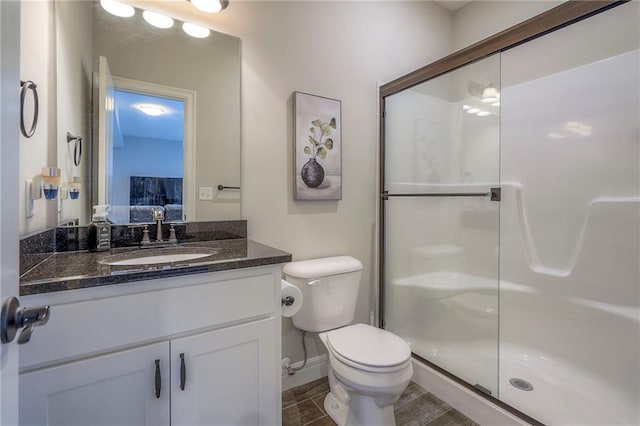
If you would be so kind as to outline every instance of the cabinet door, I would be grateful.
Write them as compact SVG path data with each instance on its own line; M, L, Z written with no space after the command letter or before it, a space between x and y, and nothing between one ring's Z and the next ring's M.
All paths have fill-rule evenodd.
M280 410L280 406L276 406L277 377L280 371L276 371L275 320L271 318L263 320L213 331L171 341L172 375L171 422L172 426L185 425L276 425L276 410ZM184 390L181 389L181 368L184 373Z
M97 357L20 375L20 423L24 425L76 425L80 426L93 425L169 425L170 392L169 359L169 341ZM160 381L160 396L156 398L156 370L158 370ZM160 361L156 369L156 360Z

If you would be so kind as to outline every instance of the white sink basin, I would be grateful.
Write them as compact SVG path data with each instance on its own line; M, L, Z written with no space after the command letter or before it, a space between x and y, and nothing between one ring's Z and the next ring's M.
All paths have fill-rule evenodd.
M205 248L176 248L154 249L148 249L112 255L99 260L99 263L114 266L124 266L147 265L185 262L208 257L218 253L219 249Z

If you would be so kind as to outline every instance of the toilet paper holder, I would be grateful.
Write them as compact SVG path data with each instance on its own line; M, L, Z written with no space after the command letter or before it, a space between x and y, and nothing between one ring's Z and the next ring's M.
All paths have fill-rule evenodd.
M287 296L283 298L281 298L281 305L288 306L294 305L292 304L295 303L295 298L292 296Z

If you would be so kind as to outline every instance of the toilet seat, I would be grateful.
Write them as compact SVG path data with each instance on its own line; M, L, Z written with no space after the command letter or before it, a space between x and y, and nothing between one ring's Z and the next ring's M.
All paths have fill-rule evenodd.
M403 369L410 362L411 352L409 345L399 337L387 331L363 324L357 324L350 326L326 332L327 345L333 356L342 363L361 370L380 373L397 371Z

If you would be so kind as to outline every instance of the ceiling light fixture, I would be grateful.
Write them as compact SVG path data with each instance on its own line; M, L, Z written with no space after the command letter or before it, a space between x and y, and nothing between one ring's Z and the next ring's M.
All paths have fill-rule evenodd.
M150 24L158 28L164 29L171 28L174 24L174 20L167 16L158 13L145 10L143 13L143 18Z
M114 0L100 0L101 6L108 12L116 16L121 17L125 17L125 18L133 16L135 14L135 10L132 6L125 4L119 2Z
M476 108L469 108L471 109L467 109L466 112L470 114L475 114L481 111L480 109Z
M490 86L485 88L483 92L481 101L484 103L493 103L499 101L500 97L498 90L494 87Z
M219 12L224 9L228 6L229 2L228 0L190 0L194 7L202 11L209 13L215 13Z
M490 113L486 111L480 110L482 111L480 111L475 115L482 117L490 115Z
M159 105L153 104L138 104L134 106L147 115L152 116L157 116L162 115L167 113L167 110L163 107Z
M182 27L185 32L189 35L196 38L205 38L209 36L210 32L209 28L202 27L191 23L185 22Z

